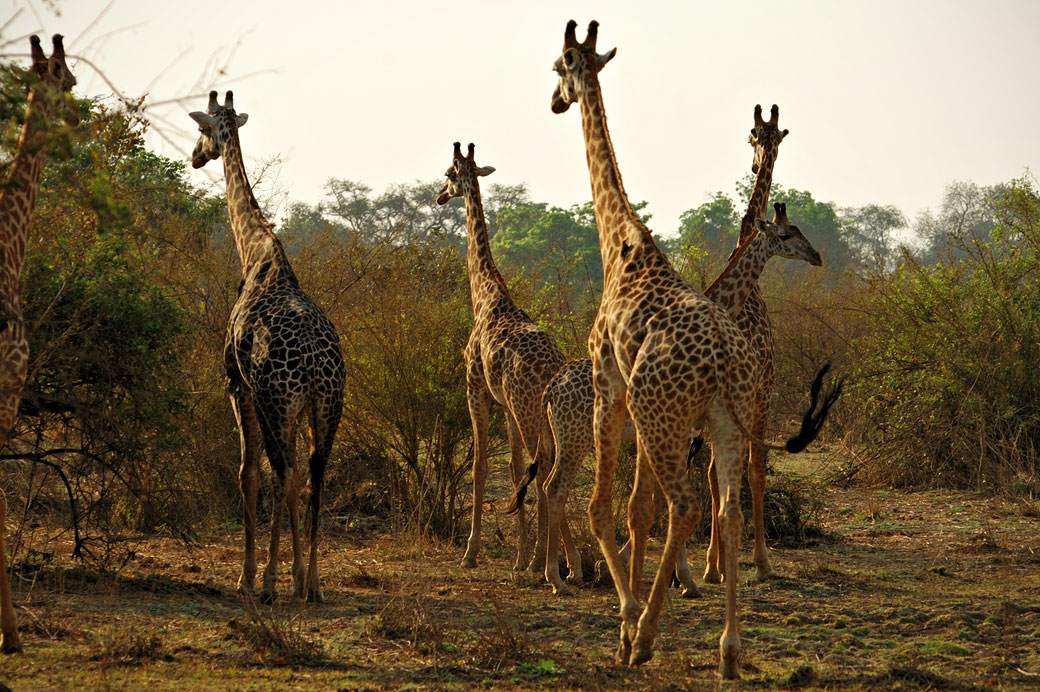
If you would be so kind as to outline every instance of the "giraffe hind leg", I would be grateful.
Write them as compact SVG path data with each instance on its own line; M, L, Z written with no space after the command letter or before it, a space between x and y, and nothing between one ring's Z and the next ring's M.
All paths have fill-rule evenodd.
M268 561L264 568L261 589L259 596L262 603L271 604L277 597L277 579L282 512L286 508L288 495L294 490L293 470L291 466L290 443L289 439L290 417L275 407L267 416L258 416L266 452L275 477L273 485L271 522ZM298 536L293 536L293 540L298 540Z
M318 551L321 498L325 473L339 421L342 407L342 395L337 391L330 405L314 417L312 436L313 441L309 464L311 490L309 499L308 526L309 559L306 575L306 601L311 602L323 602L318 573Z
M239 593L249 595L254 593L257 567L255 550L256 530L256 510L259 481L259 465L261 453L261 437L253 403L249 395L241 390L231 395L231 403L240 434L241 464L239 474L240 487L243 497L244 556L242 569L237 588Z

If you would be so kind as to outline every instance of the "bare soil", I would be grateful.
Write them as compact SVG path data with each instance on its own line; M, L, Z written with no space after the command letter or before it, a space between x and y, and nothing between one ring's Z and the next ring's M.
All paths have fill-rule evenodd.
M169 538L133 538L125 565L112 573L89 569L62 557L70 552L60 538L47 541L48 554L18 567L13 586L25 651L0 658L0 681L13 690L157 690L608 689L639 690L715 689L723 603L722 586L705 585L702 599L684 600L675 589L667 605L654 659L636 670L613 663L618 634L617 599L612 586L583 586L571 597L556 598L538 576L512 572L511 520L492 509L485 529L486 545L477 569L459 568L462 549L422 539L329 527L322 549L324 604L310 605L291 599L287 564L282 568L281 599L271 607L245 601L234 592L241 560L241 536L233 530L188 544ZM904 492L819 486L814 492L822 504L816 523L824 536L800 549L771 547L776 576L761 583L745 582L753 567L742 561L741 620L744 653L740 686L750 689L905 690L1040 689L1040 503L950 492ZM703 546L691 546L694 564L703 568ZM596 550L585 537L590 565ZM749 541L744 541L741 558L749 559Z

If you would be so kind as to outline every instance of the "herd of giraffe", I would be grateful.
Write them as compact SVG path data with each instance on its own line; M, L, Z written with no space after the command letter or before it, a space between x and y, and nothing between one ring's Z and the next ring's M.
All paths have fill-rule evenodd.
M712 527L704 582L725 583L725 625L720 641L720 676L738 678L737 555L743 519L738 500L743 466L747 459L752 497L757 578L771 574L762 517L766 420L773 380L773 338L758 279L767 261L776 255L820 265L821 257L777 203L772 221L764 219L778 146L789 131L779 129L776 105L767 122L756 105L751 136L755 182L736 248L718 278L702 294L679 276L628 202L609 135L598 74L617 52L596 53L597 21L581 43L572 20L566 27L562 54L553 65L559 79L550 104L555 114L579 103L604 271L603 296L588 340L590 358L568 362L552 338L516 305L492 257L478 181L496 169L475 164L473 143L465 154L457 142L437 204L462 196L467 214L467 266L474 321L465 351L466 391L474 438L472 522L462 566L477 566L487 467L489 407L493 401L504 407L519 535L515 568L542 571L556 595L570 592L559 570L559 541L563 540L571 584L582 582L581 557L571 537L565 512L567 496L583 460L594 447L597 468L588 517L620 599L621 627L617 661L634 666L650 659L665 594L675 568L687 595L700 595L685 559L685 543L700 513L687 462L691 441L704 431L713 449L708 474L712 500ZM321 601L317 564L318 522L323 477L341 414L346 367L334 325L301 288L280 241L258 206L246 175L238 132L248 117L235 111L230 90L221 105L214 90L205 112L190 113L201 133L191 158L196 169L217 158L223 161L231 232L241 261L241 284L228 324L224 355L230 397L240 434L245 551L238 591L254 595L256 516L260 457L265 451L275 476L269 550L258 598L267 604L275 599L281 514L286 508L293 547L293 594L309 601ZM28 347L20 309L19 280L40 173L46 122L56 114L72 127L78 122L78 106L68 93L76 81L66 65L61 35L54 36L52 57L45 57L37 37L31 37L33 82L23 131L0 197L0 447L12 429L27 371ZM615 539L611 502L619 441L626 435L637 442L636 474L627 514L630 539L627 572ZM815 438L841 385L819 397L825 365L812 383L810 408L800 430L783 448L797 453ZM647 535L660 500L667 509L667 538L646 605L640 595ZM6 506L0 494L0 652L21 649L7 581L3 529ZM294 465L296 429L305 418L310 435L308 474ZM299 494L309 484L307 524L309 554L305 567L299 525ZM537 524L532 549L522 498L534 481ZM524 452L533 460L525 475Z

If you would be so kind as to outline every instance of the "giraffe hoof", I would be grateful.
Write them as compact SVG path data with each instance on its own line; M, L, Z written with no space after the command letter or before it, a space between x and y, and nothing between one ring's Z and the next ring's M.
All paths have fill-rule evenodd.
M18 636L0 635L0 653L7 654L12 654L22 652L22 644Z
M650 660L653 655L653 651L652 644L642 644L637 641L632 650L630 657L628 661L628 665L633 666L637 666Z
M563 583L558 584L553 584L553 593L555 596L559 596L563 597L568 596L573 596L574 594L573 590L568 587Z
M477 566L477 562L475 558L464 557L460 564L461 568L474 568Z
M731 660L724 659L720 661L719 672L720 678L723 680L738 680L740 677L738 668L735 659Z
M767 581L774 575L773 571L771 567L767 565L766 567L758 566L754 576L753 580L757 582Z
M617 663L623 665L627 665L629 660L631 648L628 642L622 641L619 645L615 658Z
M681 594L684 599L697 599L702 597L703 595L701 591L696 584L691 582L689 585L685 586Z
M324 598L322 592L318 589L307 590L307 594L306 601L309 603L324 603Z
M703 578L704 583L719 584L723 583L723 578L721 573L716 570L709 569L704 573Z

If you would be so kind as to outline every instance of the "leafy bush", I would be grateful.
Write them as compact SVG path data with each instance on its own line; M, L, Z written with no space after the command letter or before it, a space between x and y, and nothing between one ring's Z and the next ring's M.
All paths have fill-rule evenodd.
M1040 489L1037 455L1040 450L1040 380L1035 371L1040 358L1040 201L1032 179L1013 180L993 207L1000 224L986 240L970 233L950 235L945 260L933 266L924 266L907 253L895 272L870 277L872 330L856 345L861 358L850 394L863 413L861 433L873 461L866 474L876 480L899 485L1024 489Z

